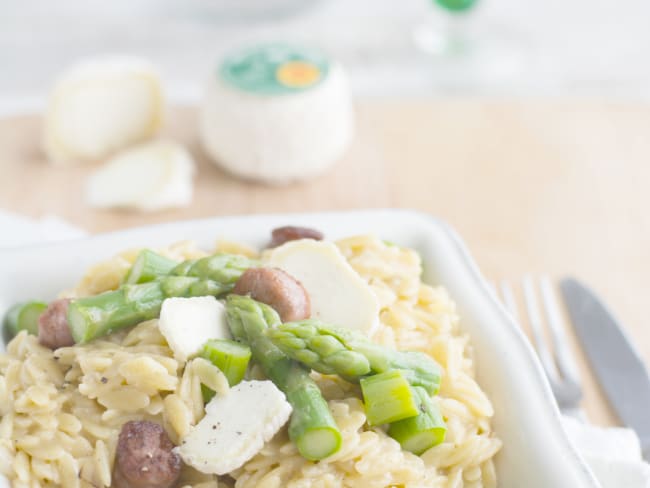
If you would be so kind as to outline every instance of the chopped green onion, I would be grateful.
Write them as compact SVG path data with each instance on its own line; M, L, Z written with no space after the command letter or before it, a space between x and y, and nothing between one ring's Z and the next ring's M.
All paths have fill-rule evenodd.
M420 413L417 416L408 418L392 423L388 430L388 435L398 441L401 445L403 449L411 452L417 455L421 454L430 448L443 442L446 434L446 425L442 416L438 408L433 402L426 390L420 387L413 387L414 392Z
M366 416L369 425L376 425L393 422L418 415L418 403L415 398L411 386L401 370L393 370L363 378L360 381L366 412Z

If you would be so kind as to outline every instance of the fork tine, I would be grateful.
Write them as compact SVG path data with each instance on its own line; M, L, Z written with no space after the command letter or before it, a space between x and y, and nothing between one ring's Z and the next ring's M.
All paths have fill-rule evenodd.
M538 303L535 292L532 277L526 276L523 281L523 290L529 323L533 336L538 355L549 379L556 382L559 381L557 372L557 368L543 335L543 324Z
M569 346L568 339L564 328L563 323L550 279L547 275L540 279L540 289L549 328L555 348L556 363L561 374L565 379L578 383L580 382L580 378L578 369Z

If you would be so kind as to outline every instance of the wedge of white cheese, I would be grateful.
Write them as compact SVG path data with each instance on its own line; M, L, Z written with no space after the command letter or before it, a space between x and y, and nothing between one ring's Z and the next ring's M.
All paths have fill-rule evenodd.
M289 419L292 409L284 395L271 381L243 381L230 390L229 394L225 396L216 395L206 407L206 415L182 440L181 444L176 450L185 463L204 473L223 475L241 466L261 450L265 443L271 439Z
M225 308L223 304L211 296L184 298L175 297L164 300L161 310L159 322L159 328L173 352L176 359L183 362L197 354L208 339L230 339L231 335L226 320Z
M158 141L137 146L119 153L105 164L88 179L86 190L86 199L90 205L100 208L118 207L123 208L133 208L144 211L153 211L167 208L187 206L191 203L193 191L193 179L195 164L189 152L180 144L168 141Z
M163 121L164 105L161 81L152 64L145 60L129 56L107 56L80 62L69 69L58 78L50 95L45 117L44 148L49 160L57 165L101 159L122 148L150 137L157 132Z
M289 242L272 250L267 258L266 265L282 269L300 281L310 297L312 317L337 326L350 328L367 334L371 333L378 323L379 303L375 295L368 285L346 260L334 243L304 239Z

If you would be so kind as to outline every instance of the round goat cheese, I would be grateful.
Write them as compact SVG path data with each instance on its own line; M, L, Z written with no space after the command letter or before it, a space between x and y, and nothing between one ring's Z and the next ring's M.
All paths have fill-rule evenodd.
M353 135L353 113L348 84L343 68L338 63L330 63L320 52L279 44L274 44L244 50L226 58L217 73L209 81L200 119L200 136L205 149L215 163L238 176L274 184L281 184L308 179L322 172L342 156Z
M44 126L44 149L49 160L56 165L98 160L133 143L147 139L157 132L162 122L164 105L160 78L150 63L138 58L112 56L85 61L73 66L59 77L49 97Z

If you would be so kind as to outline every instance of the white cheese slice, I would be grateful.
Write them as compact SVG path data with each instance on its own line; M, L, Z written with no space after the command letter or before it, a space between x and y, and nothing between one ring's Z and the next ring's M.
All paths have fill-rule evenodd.
M193 190L192 182L194 171L194 162L188 151L180 144L167 141L156 141L123 151L111 159L89 178L86 189L86 199L90 205L101 208L119 207L124 208L133 208L145 211L153 211L166 208L186 206L191 203Z
M59 77L50 95L45 118L44 149L51 162L59 164L98 160L124 147L152 136L162 124L164 104L160 79L151 63L140 58L121 56L109 56L81 62L73 66Z
M175 448L185 463L204 473L223 475L241 466L263 448L265 442L269 441L289 419L292 409L284 395L271 381L243 381L230 390L229 394L225 396L216 395L206 407L206 415L182 440L181 446Z
M226 320L225 308L223 304L211 296L183 298L178 297L165 299L162 305L159 322L159 329L174 353L175 358L181 361L185 361L192 356L197 354L208 339L230 339L231 335Z
M337 326L344 327L370 334L377 325L380 307L376 296L365 281L351 266L333 243L308 239L289 242L272 250L267 258L267 265L283 269L301 282L310 297L312 317Z

